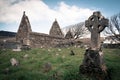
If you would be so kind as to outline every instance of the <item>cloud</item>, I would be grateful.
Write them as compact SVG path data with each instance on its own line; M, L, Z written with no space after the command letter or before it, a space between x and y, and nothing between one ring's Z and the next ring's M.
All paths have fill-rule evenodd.
M1 0L0 3L0 23L9 24L11 25L9 26L7 25L5 29L13 31L12 30L18 31L16 30L18 29L20 22L21 18L23 14L23 11L26 11L26 15L27 15L30 21L32 28L33 31L39 32L48 33L50 28L51 28L52 24L56 17L58 21L58 22L61 27L62 28L69 25L77 23L82 22L90 16L94 10L89 9L85 8L81 8L77 6L73 5L73 6L67 4L63 2L61 2L54 7L53 9L51 8L41 0L10 0L12 1L8 0Z

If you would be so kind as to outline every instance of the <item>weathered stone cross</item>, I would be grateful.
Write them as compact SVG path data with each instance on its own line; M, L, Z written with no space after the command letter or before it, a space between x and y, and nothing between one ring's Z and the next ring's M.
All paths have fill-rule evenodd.
M98 10L97 12L94 12L93 15L88 18L89 19L85 21L85 25L91 33L91 48L94 50L98 49L99 47L100 49L100 32L101 32L106 28L104 27L108 26L108 19L105 19Z

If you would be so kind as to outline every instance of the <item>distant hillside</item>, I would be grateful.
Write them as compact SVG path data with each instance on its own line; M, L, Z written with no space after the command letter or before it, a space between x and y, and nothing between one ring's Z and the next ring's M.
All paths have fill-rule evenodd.
M0 37L15 37L16 33L14 32L4 31L0 31Z

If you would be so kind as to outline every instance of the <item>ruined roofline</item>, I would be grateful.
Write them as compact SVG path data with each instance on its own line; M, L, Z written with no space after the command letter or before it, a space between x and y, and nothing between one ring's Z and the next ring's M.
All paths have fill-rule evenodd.
M52 36L44 33L32 32L29 34L32 35L42 36L54 38L65 39L65 38L57 36Z
M49 32L49 35L56 36L64 37L64 35L57 20L56 17L54 22L53 22Z
M20 41L25 38L29 38L29 33L32 32L31 26L28 18L25 13L25 12L24 10L23 15L21 19L21 22L20 22L18 30L16 36L16 41Z
M24 21L28 20L26 21L28 22L24 24L27 24L27 27L29 27L28 31L32 32L31 26L28 16L26 16L25 11L23 11L23 15L20 22L19 27L17 33L19 30L19 29L22 25L23 21ZM25 19L26 19L26 20L25 20Z

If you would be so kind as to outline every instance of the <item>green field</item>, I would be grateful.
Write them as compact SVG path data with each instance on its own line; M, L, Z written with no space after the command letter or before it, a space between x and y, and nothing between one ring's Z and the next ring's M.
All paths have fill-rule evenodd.
M3 50L5 51L0 50L0 80L89 80L88 78L79 73L79 67L82 62L83 58L83 57L85 50L81 48L76 48L70 47L72 48L64 48L58 49L60 48L55 48L43 49L45 48L39 49L32 49L28 51L14 52L10 50ZM111 72L111 76L112 80L120 80L120 50L118 49L104 49L103 52L104 52L104 56L106 64L108 68ZM20 63L19 66L12 66L10 62L11 57L12 58L16 58ZM47 71L45 71L45 66L44 68L45 63L50 63L52 67L51 70ZM75 55L73 56L70 55L70 50L73 50L75 53ZM28 57L26 58L24 58L24 54L25 55L28 54ZM8 71L5 70L8 69Z

